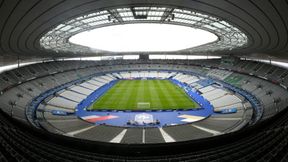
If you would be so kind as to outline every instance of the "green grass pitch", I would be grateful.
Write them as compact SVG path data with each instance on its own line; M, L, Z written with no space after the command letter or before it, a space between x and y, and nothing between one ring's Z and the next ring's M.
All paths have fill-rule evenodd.
M150 104L150 108L141 108L141 110L155 110L160 109L158 110L173 109L184 109L199 108L199 105L188 96L184 91L184 90L170 82L169 80L120 80L110 89L94 103L92 105L89 109L96 110L102 109L125 110L140 110L138 103L145 102Z

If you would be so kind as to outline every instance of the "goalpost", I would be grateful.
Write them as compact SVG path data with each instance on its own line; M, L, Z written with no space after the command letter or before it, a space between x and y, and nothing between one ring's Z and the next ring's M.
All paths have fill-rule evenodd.
M145 109L150 108L150 102L138 102L137 104L137 108L140 109Z

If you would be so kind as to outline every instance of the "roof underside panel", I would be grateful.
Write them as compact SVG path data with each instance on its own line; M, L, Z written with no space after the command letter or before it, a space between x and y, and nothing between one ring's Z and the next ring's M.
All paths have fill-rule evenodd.
M215 1L211 0L183 1L169 1L163 0L153 1L153 4L147 4L147 1L118 0L100 0L96 1L86 0L71 0L67 1L61 0L31 0L27 1L15 0L2 0L0 3L0 13L1 17L0 26L0 57L10 56L29 57L54 57L72 57L84 55L83 53L77 53L48 50L40 46L40 40L43 35L60 24L74 18L110 8L126 8L131 9L136 6L143 6L142 9L148 12L135 10L134 15L128 12L123 12L120 10L111 10L107 11L115 22L122 22L132 16L140 20L146 17L150 20L161 21L175 21L179 19L177 13L171 15L172 12L176 12L175 8L181 8L207 14L227 22L245 33L249 40L247 46L230 50L218 51L209 51L209 55L234 54L240 56L249 56L266 57L282 59L288 59L287 53L288 47L288 15L288 5L286 0L263 0L259 1L253 0L219 0ZM73 27L74 32L80 31L87 22L83 21L78 27ZM164 7L161 12L153 11L152 7L148 9L144 6L156 6L159 8ZM189 17L187 16L182 18L194 19L197 24L202 19L198 17ZM85 56L100 55L102 53L85 53ZM221 24L215 24L215 27L221 27ZM186 54L198 54L192 52ZM213 29L213 25L208 27ZM87 21L96 21L92 19Z

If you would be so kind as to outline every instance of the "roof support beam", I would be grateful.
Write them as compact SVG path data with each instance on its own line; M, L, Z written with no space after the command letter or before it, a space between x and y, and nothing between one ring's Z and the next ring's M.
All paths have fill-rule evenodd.
M109 14L110 14L112 18L116 19L119 23L123 23L124 22L121 16L117 10L115 9L110 9L112 10L107 10Z
M141 9L137 9L134 7L129 8L131 9L134 19L147 19L148 17L148 13L150 9L151 8L146 7L148 8ZM136 12L141 12L141 14L140 14Z
M174 8L166 8L162 16L161 17L160 21L163 22L171 15L172 15L172 13L174 10ZM173 17L173 19L174 19L174 18Z

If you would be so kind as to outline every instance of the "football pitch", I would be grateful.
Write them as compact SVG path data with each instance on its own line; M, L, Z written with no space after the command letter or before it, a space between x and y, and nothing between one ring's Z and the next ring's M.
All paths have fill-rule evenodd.
M184 90L170 82L169 80L120 80L110 89L106 93L93 103L90 109L95 110L110 110L108 109L117 110L154 110L177 109L184 109L199 108L199 105L188 96L184 91Z

